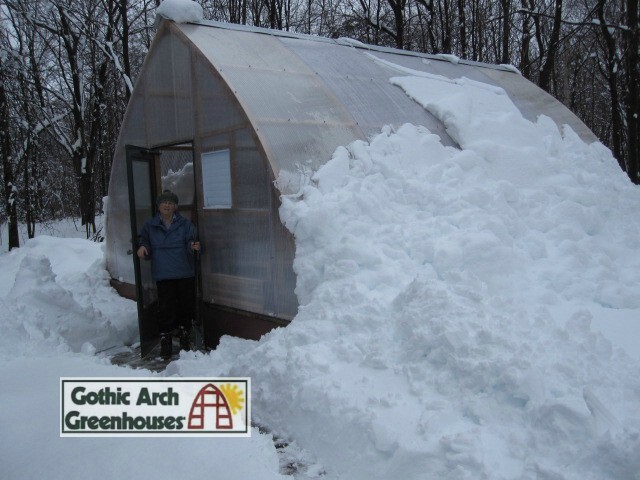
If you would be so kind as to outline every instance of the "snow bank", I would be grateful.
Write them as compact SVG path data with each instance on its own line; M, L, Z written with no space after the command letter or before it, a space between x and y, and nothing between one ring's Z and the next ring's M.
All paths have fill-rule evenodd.
M567 127L562 132L545 116L532 123L524 119L502 90L463 79L454 82L411 76L392 80L442 120L462 149L446 147L425 128L407 125L337 150L331 160L311 177L298 194L282 198L281 218L296 237L297 294L302 305L291 326L270 333L257 343L224 338L218 350L206 358L185 358L172 366L181 376L206 371L252 376L255 420L297 440L326 467L329 477L356 479L421 478L476 478L633 479L640 469L640 364L590 326L596 314L603 323L622 311L635 320L630 335L640 339L640 299L635 291L640 283L640 191L629 183L608 151L601 144L586 145Z
M135 310L131 310L130 303L123 299L110 289L108 275L104 268L102 245L79 239L63 239L41 236L31 240L22 248L15 250L2 257L3 271L9 273L0 284L0 317L4 331L0 338L0 355L11 357L23 354L32 354L42 351L67 351L91 353L117 345L134 342L137 335Z
M43 223L37 223L35 226L35 236L40 236L44 235L62 238L71 238L86 239L86 230L78 218L69 217L64 219L47 221ZM0 254L8 252L8 227L7 223L2 223L0 218ZM18 234L20 246L25 246L29 238L27 228L25 224L19 224L18 229ZM104 215L100 214L95 216L96 232L96 236L104 236L103 225ZM108 197L103 197L103 204L105 211ZM3 283L0 279L0 288Z
M113 479L142 478L146 479L221 478L232 480L244 480L251 478L274 480L288 478L278 474L278 459L270 436L259 434L256 429L251 438L85 438L59 438L59 380L61 376L135 377L152 375L148 371L123 369L112 366L107 359L71 354L58 354L29 358L21 357L1 363L0 380L3 387L0 391L0 427L3 437L0 459L2 463L2 478L14 480L39 478L67 480L92 478Z
M263 435L255 428L251 438L59 438L59 381L62 376L95 377L132 377L157 375L153 372L116 367L99 350L116 345L130 344L138 340L136 303L119 297L109 285L103 259L103 245L84 240L41 236L26 242L23 247L0 255L0 396L0 431L3 439L0 451L1 477L13 480L43 478L54 480L81 479L93 476L106 479L141 478L165 479L214 477L242 480L249 478L280 479L278 458L271 435Z

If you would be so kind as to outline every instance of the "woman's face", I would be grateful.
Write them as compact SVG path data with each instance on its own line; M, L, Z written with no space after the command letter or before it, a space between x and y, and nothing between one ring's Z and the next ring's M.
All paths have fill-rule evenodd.
M176 211L177 207L176 203L166 201L165 202L161 202L158 207L161 214L164 215L171 215Z

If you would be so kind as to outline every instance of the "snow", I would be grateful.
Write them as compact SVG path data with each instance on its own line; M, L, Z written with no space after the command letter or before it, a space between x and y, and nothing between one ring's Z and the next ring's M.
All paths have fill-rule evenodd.
M114 367L101 351L116 345L131 344L137 340L137 320L135 303L120 297L110 287L104 263L103 245L76 238L58 238L44 235L28 241L25 246L0 255L0 381L3 386L0 392L0 428L3 438L0 456L3 479L79 479L98 471L99 478L118 479L132 477L164 479L202 477L216 472L222 478L240 480L253 477L272 479L285 478L278 474L278 459L271 436L254 431L250 439L215 439L95 438L72 439L59 437L59 379L63 376L131 377L157 375L148 371Z
M204 19L204 13L201 5L194 1L190 0L163 0L159 7L157 9L156 14L169 20L171 20L177 23L199 22Z
M500 64L501 67L514 73L521 74L520 70L518 68L511 64Z
M360 479L595 479L638 480L640 469L640 235L640 190L629 182L609 152L599 143L587 145L568 127L559 128L544 115L534 123L523 118L504 91L464 79L453 82L403 72L391 81L442 121L460 148L442 146L439 137L420 126L386 127L377 137L338 148L326 165L308 175L299 193L283 197L280 217L296 238L297 293L301 306L292 324L252 341L226 337L211 354L184 353L162 373L167 376L251 376L253 421L292 444L288 454L302 461L297 478ZM101 245L82 240L39 237L0 257L0 403L0 428L4 437L0 458L6 478L85 478L86 472L99 471L102 479L139 475L155 479L212 475L218 478L283 478L283 452L275 449L271 436L254 431L251 439L59 439L57 431L59 376L150 376L149 372L111 366L101 349L132 342L135 335L135 304L118 297L108 286Z
M368 48L368 45L358 40L352 38L346 37L340 37L335 41L339 44L349 46L365 48Z
M460 58L454 55L450 54L438 54L433 57L443 60L447 61L451 63L455 64L459 63L460 59Z

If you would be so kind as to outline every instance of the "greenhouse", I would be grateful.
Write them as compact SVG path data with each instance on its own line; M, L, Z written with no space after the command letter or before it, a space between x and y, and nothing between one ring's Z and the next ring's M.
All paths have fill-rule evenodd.
M207 345L214 346L223 333L252 339L293 320L298 308L294 270L295 240L279 219L280 195L295 193L304 177L330 159L336 148L377 135L386 124L395 127L408 123L425 126L446 145L456 146L442 123L390 81L391 77L420 73L454 79L465 78L504 89L526 119L534 120L543 113L559 125L568 124L585 140L594 141L596 137L565 107L510 67L475 63L444 55L436 56L365 45L349 39L331 39L208 21L180 24L163 19L147 55L122 124L113 163L107 209L106 259L113 286L124 296L137 299L140 317L153 316L155 293L148 262L138 262L135 253L136 232L155 211L155 195L168 187L179 195L181 213L196 223L203 248L200 263L200 307ZM140 320L141 343L155 336L152 322Z

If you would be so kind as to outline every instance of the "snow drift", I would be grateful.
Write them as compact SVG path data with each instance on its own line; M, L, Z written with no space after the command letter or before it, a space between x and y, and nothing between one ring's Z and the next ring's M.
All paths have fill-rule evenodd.
M332 159L311 177L298 194L282 198L281 219L296 237L297 294L302 305L293 323L254 343L227 338L207 359L183 360L173 367L182 375L206 371L208 363L219 372L252 376L255 420L293 438L315 454L330 476L353 479L424 478L476 478L633 479L640 470L640 372L638 362L590 327L595 315L605 322L610 312L625 312L638 331L640 268L640 191L630 184L602 144L585 145L567 126L561 130L544 115L534 123L523 118L503 90L462 79L411 76L391 80L442 120L460 148L444 147L436 136L420 126L389 127L374 139L337 149Z
M0 255L0 382L0 430L3 439L0 451L1 477L13 480L40 478L55 479L82 479L92 476L113 480L133 477L161 479L218 477L241 480L249 478L278 479L279 460L271 436L260 434L256 428L249 439L130 438L96 438L72 439L59 437L60 377L148 377L157 374L147 371L115 367L101 350L116 345L130 344L137 340L136 303L119 297L109 285L109 277L104 265L102 245L85 240L42 236L27 241L22 248Z

